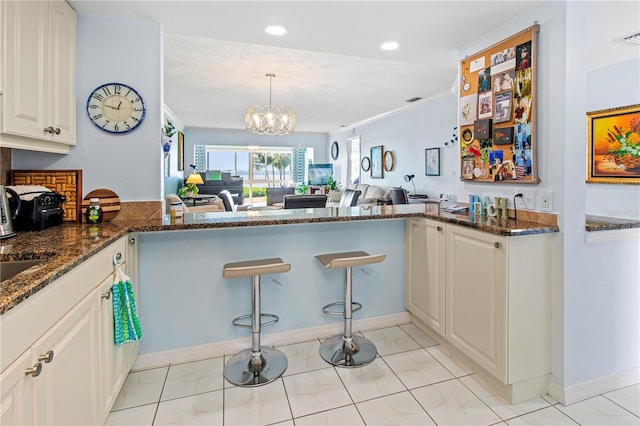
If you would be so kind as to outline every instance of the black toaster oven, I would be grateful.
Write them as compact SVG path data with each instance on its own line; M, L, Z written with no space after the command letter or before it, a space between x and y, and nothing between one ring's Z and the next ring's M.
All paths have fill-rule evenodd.
M43 230L50 227L61 225L63 220L63 212L62 203L66 198L62 195L47 191L37 192L20 193L21 207L20 211L14 222L14 227L18 230Z

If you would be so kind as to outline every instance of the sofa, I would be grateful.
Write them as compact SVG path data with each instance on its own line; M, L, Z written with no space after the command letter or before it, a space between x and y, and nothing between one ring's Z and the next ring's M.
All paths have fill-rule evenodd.
M349 189L352 189L361 191L361 194L357 201L357 205L377 204L379 199L390 199L390 194L389 190L382 187L373 185L365 184L357 184L349 186Z

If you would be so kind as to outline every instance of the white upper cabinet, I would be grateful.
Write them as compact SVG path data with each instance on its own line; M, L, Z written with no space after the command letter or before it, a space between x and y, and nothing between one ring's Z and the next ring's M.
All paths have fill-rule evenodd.
M1 146L14 148L63 153L68 152L70 146L76 143L76 105L74 87L76 64L76 14L66 2L58 0L45 1L2 1L3 41L1 83Z

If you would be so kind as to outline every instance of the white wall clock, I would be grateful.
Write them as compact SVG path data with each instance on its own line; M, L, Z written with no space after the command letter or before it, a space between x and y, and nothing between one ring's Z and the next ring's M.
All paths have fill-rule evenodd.
M127 133L133 130L143 122L145 115L145 107L143 99L136 90L126 84L118 83L106 83L93 90L87 101L87 112L91 121L100 129L110 133L119 134Z

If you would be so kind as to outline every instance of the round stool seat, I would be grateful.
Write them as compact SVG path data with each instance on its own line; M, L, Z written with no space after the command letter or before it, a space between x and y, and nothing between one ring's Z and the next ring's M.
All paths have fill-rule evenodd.
M224 376L226 380L235 385L248 387L264 385L278 379L284 372L288 365L286 355L277 349L260 346L260 335L261 327L275 323L280 319L274 314L265 314L260 311L260 276L289 272L292 265L283 262L282 258L270 258L230 263L224 264L222 276L228 279L233 278L252 277L252 313L235 318L231 323L235 326L252 329L252 347L239 352L228 360L224 367ZM240 321L250 319L252 324L244 324ZM261 318L268 318L267 322L261 322Z

